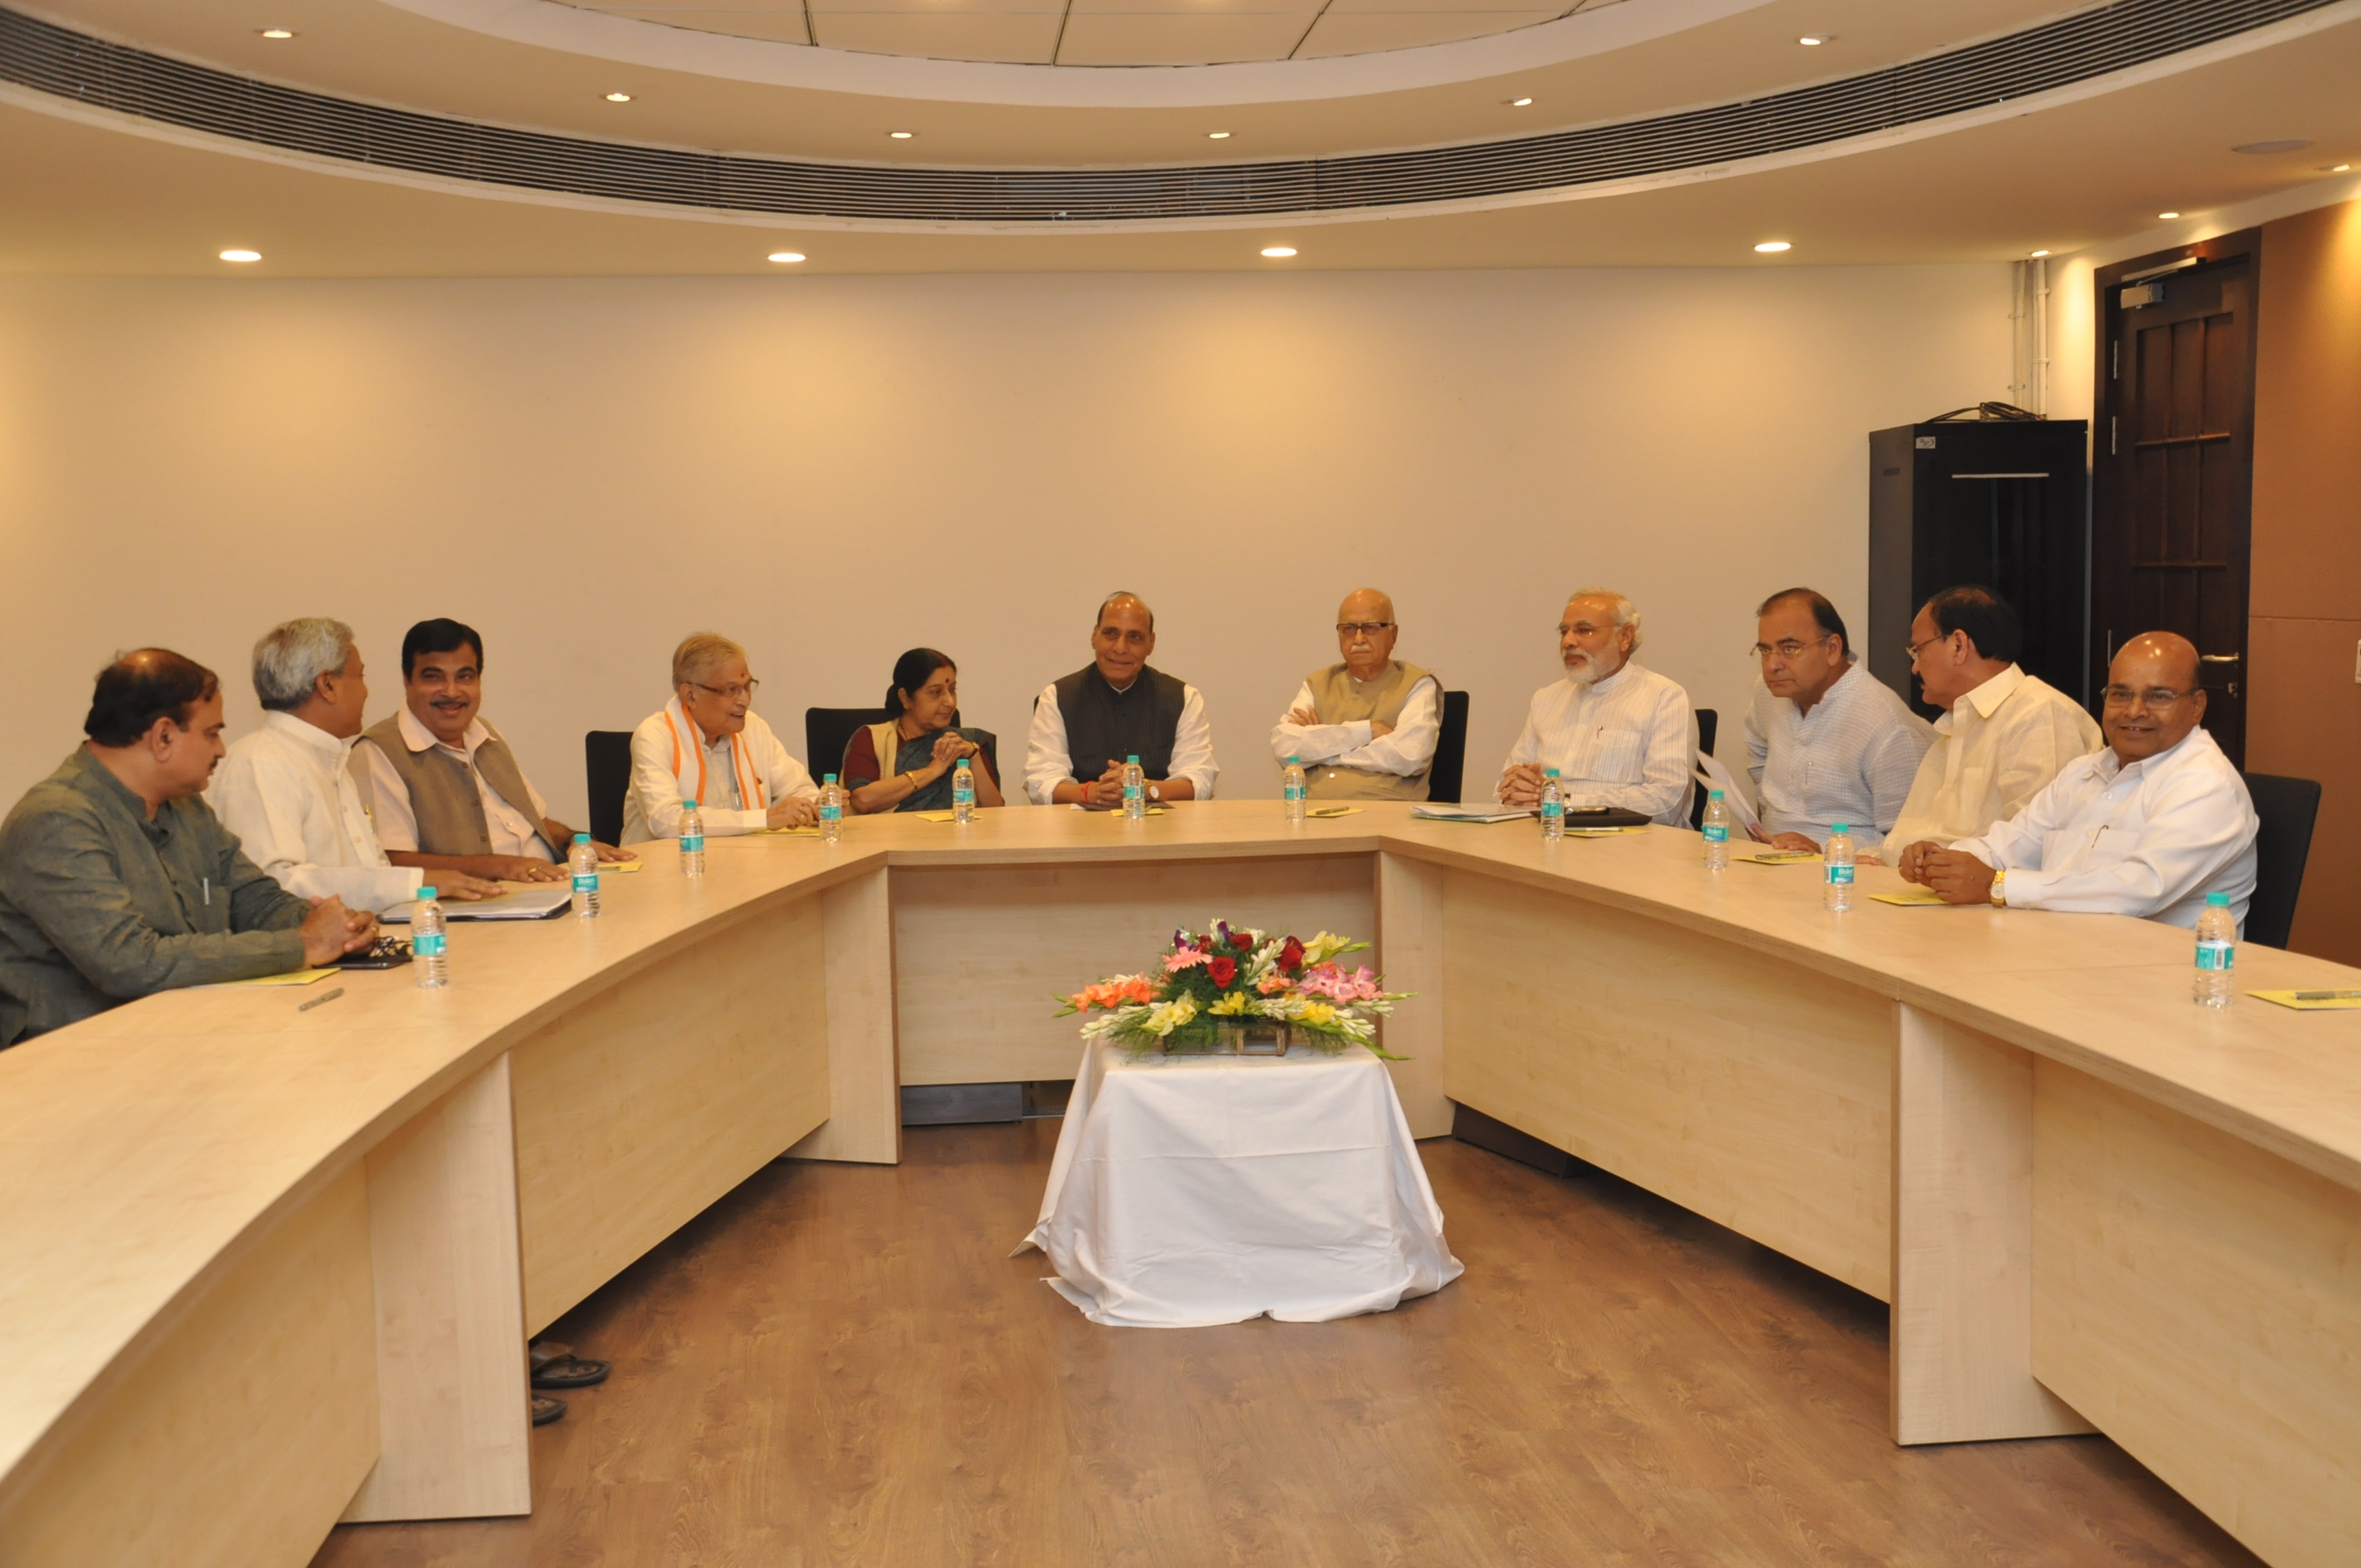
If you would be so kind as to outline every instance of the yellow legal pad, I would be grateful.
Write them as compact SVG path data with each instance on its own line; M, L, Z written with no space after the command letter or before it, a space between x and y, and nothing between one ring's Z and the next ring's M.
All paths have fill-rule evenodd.
M1818 853L1811 851L1765 850L1758 851L1735 853L1732 857L1733 861L1765 865L1779 865L1806 861L1817 861L1822 858Z
M236 986L301 986L312 984L343 971L333 968L302 970L301 970L219 983Z
M644 858L630 861L600 862L597 869L600 875L614 873L635 873L643 869L647 862Z
M816 825L796 828L783 828L758 829L752 836L792 836L820 837L820 830Z
M1872 901L1900 906L1945 906L1945 902L1940 894L1930 889L1916 888L1905 892L1871 894ZM1961 907L1975 907L1971 905Z
M2257 990L2246 992L2252 997L2293 1010L2302 1011L2361 1009L2361 991L2316 992L2288 990Z
M1362 812L1366 808L1348 806L1323 806L1307 808L1307 817L1316 819L1339 817Z

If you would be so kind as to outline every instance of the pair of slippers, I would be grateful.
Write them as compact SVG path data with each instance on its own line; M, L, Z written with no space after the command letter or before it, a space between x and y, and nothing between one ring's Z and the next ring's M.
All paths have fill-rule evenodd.
M529 1348L532 1389L535 1390L531 1401L532 1424L536 1427L550 1424L566 1415L566 1401L538 1391L555 1389L570 1390L596 1386L608 1380L612 1365L607 1361L577 1357L568 1345L548 1341L536 1341Z

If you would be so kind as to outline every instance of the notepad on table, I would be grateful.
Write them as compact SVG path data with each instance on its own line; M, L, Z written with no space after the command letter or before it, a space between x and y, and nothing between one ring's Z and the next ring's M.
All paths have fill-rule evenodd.
M548 919L565 912L571 906L572 894L570 883L537 884L516 888L491 898L473 902L453 901L441 903L446 921L489 921ZM414 904L407 904L380 915L381 923L409 924Z
M1778 865L1818 861L1822 858L1817 851L1801 850L1762 850L1733 853L1733 861L1763 865Z
M1533 814L1528 809L1508 808L1493 803L1470 804L1424 802L1412 805L1411 816L1423 819L1488 824L1531 817Z
M643 858L627 861L603 861L598 863L597 870L602 875L609 873L634 873L642 870L647 862Z
M305 970L216 983L230 986L303 986L312 984L343 971L335 968L305 969Z
M1359 813L1366 808L1343 806L1308 807L1306 814L1307 817L1320 819L1334 818Z
M2289 1009L2301 1011L2361 1009L2361 991L2349 990L2320 991L2287 990L2257 990L2248 992L2248 995Z
M1947 902L1933 889L1915 888L1907 891L1869 894L1872 901L1898 906L1943 906Z
M754 830L750 836L794 836L820 837L820 830L816 825L792 828L769 828Z

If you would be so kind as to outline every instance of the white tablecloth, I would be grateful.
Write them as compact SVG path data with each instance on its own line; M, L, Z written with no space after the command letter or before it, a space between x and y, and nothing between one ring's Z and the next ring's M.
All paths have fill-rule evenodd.
M1050 1284L1094 1321L1110 1325L1188 1327L1235 1322L1265 1314L1288 1321L1321 1321L1391 1309L1404 1299L1434 1291L1464 1272L1444 1241L1442 1217L1384 1064L1357 1047L1334 1058L1297 1049L1285 1058L1157 1058L1135 1063L1117 1047L1086 1047L1067 1111L1038 1223L1027 1242L1047 1253L1059 1275Z

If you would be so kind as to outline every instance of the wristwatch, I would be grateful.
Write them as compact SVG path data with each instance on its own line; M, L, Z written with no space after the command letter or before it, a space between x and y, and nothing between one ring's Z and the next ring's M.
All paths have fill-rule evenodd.
M1990 901L1996 907L2005 908L2007 905L2005 894L2005 868L1995 870L1990 892Z
M1148 799L1160 802L1160 785L1154 784L1150 784L1146 786L1146 793Z

